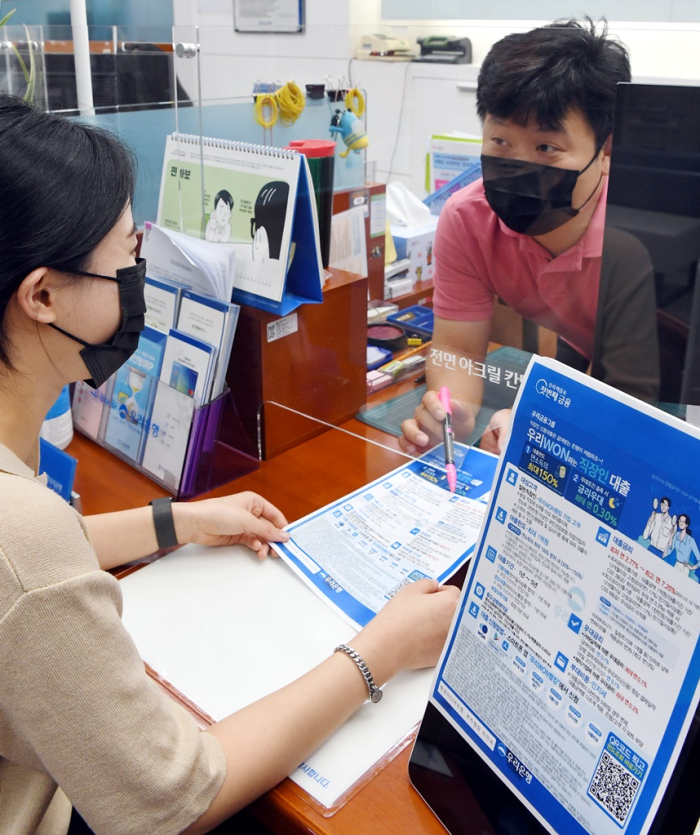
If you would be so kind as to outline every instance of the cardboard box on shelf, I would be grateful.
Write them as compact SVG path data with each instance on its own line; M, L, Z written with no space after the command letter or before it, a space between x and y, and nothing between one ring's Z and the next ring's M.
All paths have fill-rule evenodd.
M410 277L396 277L386 281L384 293L385 299L390 299L398 297L410 292L413 288L414 283Z
M414 285L418 281L432 280L434 273L434 265L433 248L438 218L436 217L429 222L420 226L403 227L392 225L391 230L398 258L409 260L408 275Z

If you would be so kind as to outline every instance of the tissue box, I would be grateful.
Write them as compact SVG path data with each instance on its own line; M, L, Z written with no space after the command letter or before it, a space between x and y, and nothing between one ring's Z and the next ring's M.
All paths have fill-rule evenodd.
M414 285L418 281L432 280L434 273L434 267L433 248L438 219L434 217L428 223L418 226L403 227L392 225L391 231L397 253L398 259L409 259L408 276Z

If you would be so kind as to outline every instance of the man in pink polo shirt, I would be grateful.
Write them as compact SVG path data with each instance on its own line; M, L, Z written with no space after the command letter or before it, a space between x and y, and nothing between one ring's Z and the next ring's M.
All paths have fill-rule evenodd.
M482 179L464 188L449 200L440 217L434 249L435 263L433 348L460 359L451 369L429 358L427 369L428 390L413 419L403 422L402 449L414 455L440 438L444 413L436 393L442 385L450 387L456 438L470 434L482 397L482 377L454 371L472 360L483 361L487 351L496 297L527 319L558 333L558 358L585 371L594 358L594 342L602 340L599 297L612 124L617 82L630 81L629 59L623 45L587 23L572 21L505 37L493 46L481 67L477 91L477 110L483 125ZM611 344L635 338L656 341L651 265L642 246L623 239L624 261L635 275L633 291L615 313L638 310L645 325L604 337ZM499 450L505 416L498 412L481 447ZM605 298L619 298L624 269L606 278ZM608 320L607 329L619 326ZM607 285L617 282L612 292Z

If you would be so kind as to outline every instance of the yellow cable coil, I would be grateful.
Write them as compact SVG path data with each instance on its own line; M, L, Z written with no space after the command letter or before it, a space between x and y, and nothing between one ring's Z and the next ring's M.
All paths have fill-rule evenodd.
M266 129L271 128L277 121L278 117L283 125L290 126L298 119L305 107L305 95L294 82L290 81L273 93L260 94L255 97L254 114L256 122Z
M274 94L261 94L255 97L254 112L255 121L265 129L271 128L276 123L278 116L278 105ZM265 112L266 108L268 112L266 116Z
M359 119L362 117L365 111L365 101L362 93L359 88L354 87L348 91L344 101L346 108L356 115Z
M305 96L301 89L293 81L289 81L276 92L276 96L279 110L279 116L282 124L287 126L291 125L299 118L305 107Z

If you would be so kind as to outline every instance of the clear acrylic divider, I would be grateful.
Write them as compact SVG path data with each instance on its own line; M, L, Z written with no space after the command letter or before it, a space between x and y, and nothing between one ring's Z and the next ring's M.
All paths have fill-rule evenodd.
M74 70L72 28L4 26L0 33L0 88L31 96L38 106L111 129L133 148L139 164L134 214L137 225L157 220L166 138L173 133L192 136L200 149L198 198L180 212L181 228L202 239L212 200L203 187L205 139L253 143L283 148L295 139L335 139L334 192L345 197L347 208L361 206L368 236L367 263L384 260L385 203L371 192L365 173L370 162L380 184L402 182L420 200L450 182L454 173L448 151L437 165L433 137L474 138L468 149L477 157L481 154L481 125L475 110L479 66L493 43L508 34L533 28L477 21L420 25L412 21L375 21L372 25L326 26L307 24L302 33L276 36L235 32L232 17L220 26L176 26L167 34L144 27L90 27L89 33L93 112L80 112ZM158 409L146 420L130 402L144 387L120 392L114 383L96 394L79 383L73 398L76 427L184 499L215 489L236 490L235 477L258 470L247 483L261 488L273 481L286 500L280 509L293 521L352 494L404 465L429 468L439 486L447 482L447 468L440 448L443 426L425 412L436 407L437 389L447 385L453 402L455 440L468 446L455 457L459 489L466 495L484 481L469 470L480 457L473 450L497 451L530 356L561 356L557 334L523 319L503 303L495 303L488 343L478 352L428 330L411 329L412 317L397 320L420 345L398 344L382 385L367 378L367 276L332 268L324 287L323 304L306 304L284 317L247 305L241 309L224 395L196 409L192 397L162 381L153 382L151 396ZM364 39L371 32L391 38L391 51L418 53L417 37L448 35L470 41L471 62L409 61L406 54L377 56L387 60L358 60L358 50L381 51L382 38ZM663 31L674 45L673 79L695 78L700 33L696 29L668 23ZM617 24L609 28L630 46L634 78L660 80L644 28ZM270 102L255 100L291 82L307 93L306 84L324 87L316 99L309 90L301 114L289 125ZM332 815L412 740L407 728L386 755L328 807L307 797L321 815ZM399 317L432 294L427 260L425 273L411 277L411 288L386 302L397 304ZM427 438L425 445L401 443L402 425L410 432L416 411ZM339 121L352 108L366 135L367 145ZM438 444L438 454L415 465L422 453ZM586 370L594 352L585 346L582 370ZM594 333L595 304L587 325Z
M382 197L371 193L364 177L369 162L380 182L403 182L418 199L432 193L448 172L433 162L426 175L426 154L434 150L431 136L471 134L478 140L469 148L479 155L481 127L474 105L479 66L492 44L515 29L511 24L475 21L466 26L450 23L424 26L410 21L377 21L372 31L391 39L388 60L360 60L362 50L380 51L381 37L368 42L366 25L334 26L307 24L300 34L269 36L235 31L231 15L231 26L176 26L166 35L149 27L88 27L94 113L80 115L71 63L76 42L71 27L2 27L3 87L20 92L27 87L15 51L35 58L34 91L40 106L107 127L131 144L140 165L134 211L136 222L157 221L166 139L172 133L192 135L203 150L205 138L285 147L291 139L336 139L334 196L363 207L368 234L367 267L384 260ZM390 368L391 391L367 380L365 359L368 291L362 276L333 268L324 288L323 305L305 304L284 318L247 306L241 313L228 381L248 447L270 458L305 434L274 428L257 443L257 412L265 400L337 426L357 414L395 436L424 396L412 382L421 375L421 367ZM514 393L518 365L529 352L558 356L557 336L522 319L505 305L495 304L489 351L469 353L421 334L425 342L410 359L425 356L431 388L447 378L455 399L470 404L476 437L483 434L486 415L506 409ZM291 82L308 93L298 119L287 125L278 113L274 124L262 125L256 118L256 97ZM441 34L470 39L472 63L403 60L420 52L417 39ZM360 118L370 144L352 149L335 128L336 112L365 107ZM677 75L690 75L698 32L665 23L666 36L677 40ZM633 25L611 24L611 32L629 45L635 77L651 72L640 33ZM432 261L420 276L412 275L411 290L392 300L401 312L430 297ZM212 197L200 186L198 200L187 208L196 218L189 230L202 236ZM272 119L272 108L258 108L263 121ZM316 99L306 87L314 84L324 88ZM406 346L393 354L399 359L415 347ZM592 353L586 345L582 355L590 362ZM532 25L524 23L515 30L527 31ZM199 182L204 184L201 154Z
M47 70L47 62L44 39L44 27L36 25L17 25L9 23L0 28L0 89L18 96L42 109L48 109ZM0 11L0 20L5 16Z

